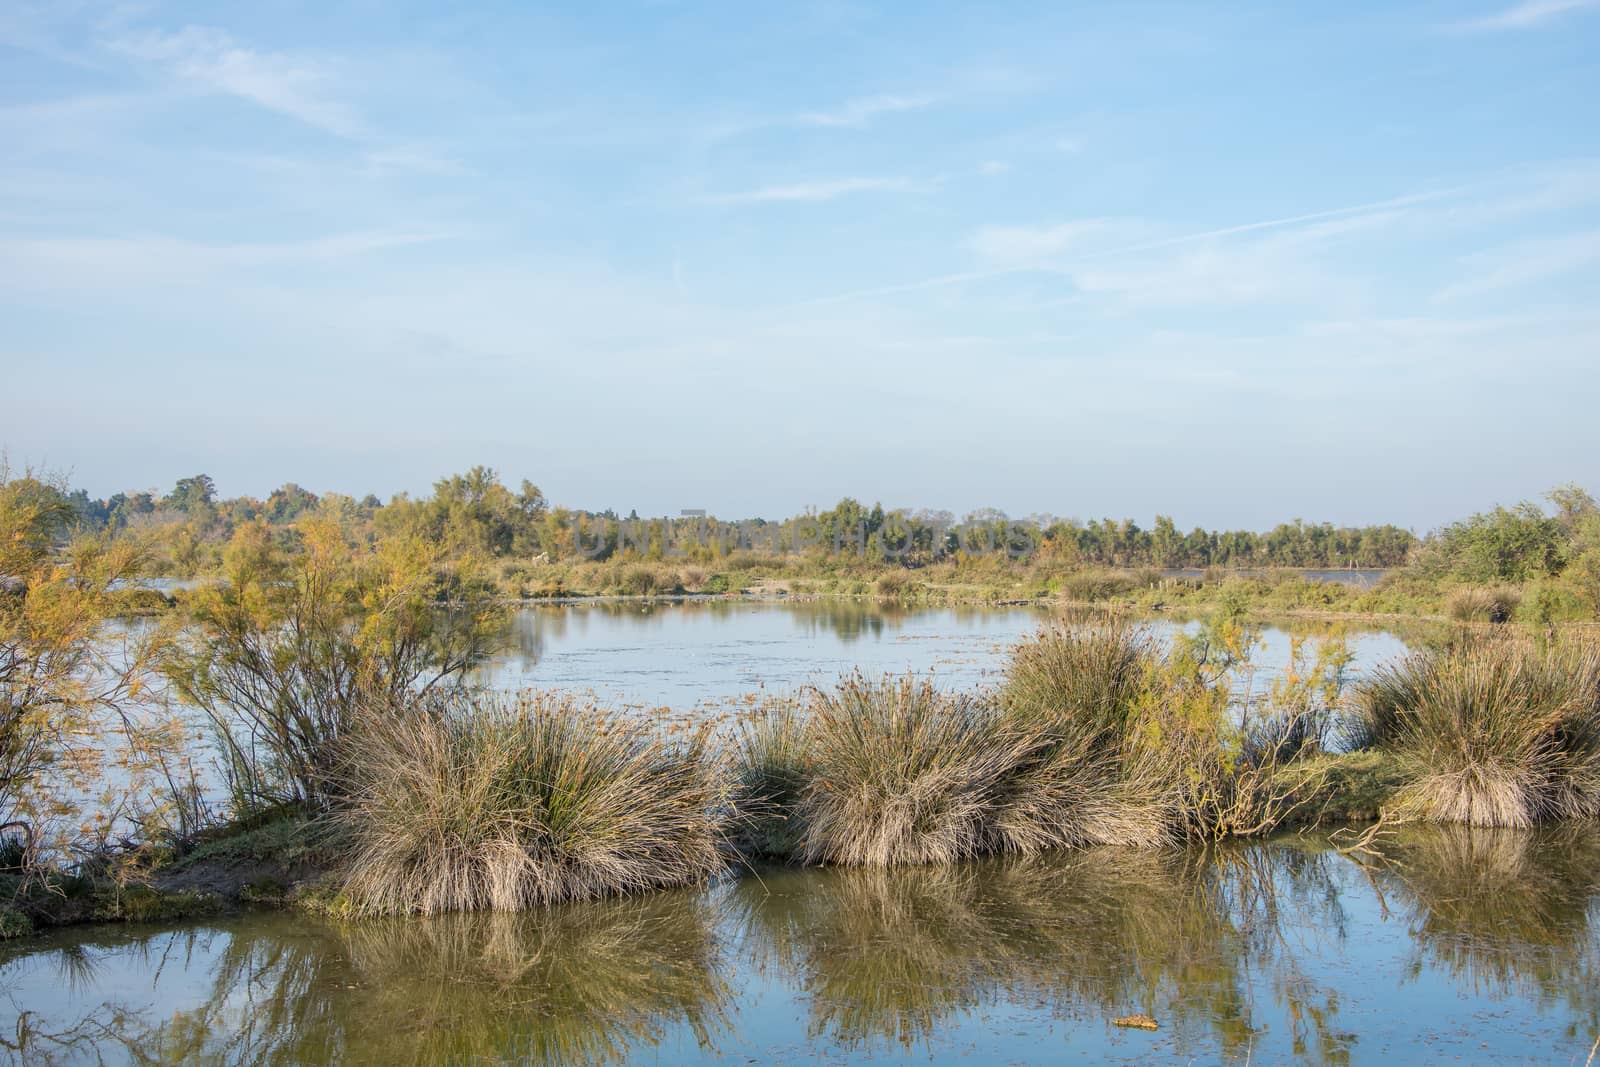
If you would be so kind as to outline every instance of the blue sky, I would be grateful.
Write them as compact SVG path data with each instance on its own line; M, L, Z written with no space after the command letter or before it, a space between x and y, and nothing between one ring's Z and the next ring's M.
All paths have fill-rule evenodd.
M1600 3L1595 0L1405 4L935 4L297 5L8 3L0 6L0 367L8 387L0 434L12 460L65 469L97 495L209 471L225 494L264 494L282 481L354 493L425 489L437 476L483 462L568 504L656 513L703 506L720 515L787 514L849 494L890 505L1175 519L1181 524L1262 526L1286 517L1423 527L1574 479L1600 490Z

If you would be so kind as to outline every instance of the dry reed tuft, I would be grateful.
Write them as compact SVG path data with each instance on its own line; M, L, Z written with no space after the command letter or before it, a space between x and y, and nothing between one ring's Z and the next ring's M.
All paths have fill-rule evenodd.
M809 764L807 782L797 807L802 835L798 855L803 862L860 865L947 862L999 850L995 824L1011 775L1033 754L1035 740L1008 728L991 707L968 696L941 692L928 682L911 679L869 681L857 674L832 690L815 693L804 730Z
M1035 852L1046 848L1114 844L1150 847L1170 843L1175 836L1178 789L1169 761L1161 759L1143 740L1160 701L1161 657L1150 636L1115 619L1106 623L1076 628L1053 627L1016 646L998 701L1009 729L1034 738L1033 752L1009 782L1000 828L1009 851Z
M1366 742L1395 753L1412 779L1399 798L1399 813L1426 820L1521 828L1550 820L1600 815L1600 654L1595 649L1568 645L1543 650L1526 640L1500 639L1467 643L1441 653L1423 653L1378 671L1359 691L1360 728Z
M351 735L344 762L348 801L332 816L350 843L344 891L354 911L371 914L426 913L488 909L514 911L557 902L692 883L716 874L726 864L716 806L717 783L701 736L672 743L645 721L603 716L564 698L529 695L502 699L457 697L418 708L414 715L374 715Z
M1504 623L1510 619L1520 605L1521 595L1516 589L1505 587L1471 587L1458 590L1451 595L1447 603L1447 611L1451 618L1464 622Z

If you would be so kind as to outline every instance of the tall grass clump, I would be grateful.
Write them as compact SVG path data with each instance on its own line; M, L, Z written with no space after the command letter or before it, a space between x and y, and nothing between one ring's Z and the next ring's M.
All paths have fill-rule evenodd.
M1521 595L1516 589L1505 587L1469 587L1458 590L1449 597L1446 607L1448 614L1457 621L1499 623L1507 622L1517 610L1521 602Z
M1526 827L1547 820L1600 815L1600 652L1591 647L1565 645L1542 649L1523 639L1474 641L1442 652L1421 653L1379 671L1358 690L1360 740L1396 754L1411 780L1396 801L1401 812L1414 818L1488 826Z
M1095 844L1160 845L1173 840L1179 791L1173 765L1151 748L1158 736L1153 715L1172 706L1164 697L1164 663L1150 636L1118 620L1090 626L1049 628L1016 646L998 700L1005 729L1032 740L1031 751L1006 785L1006 805L998 826L1009 850L1027 852L1056 847L1082 847Z
M733 739L732 793L742 849L755 854L783 858L795 854L800 845L800 805L808 787L812 763L807 750L807 739L802 709L792 700L767 703L753 716L738 722Z
M1032 752L1033 740L1008 728L991 706L970 696L943 692L930 683L912 678L869 680L858 674L830 690L814 691L792 744L804 749L804 762L786 763L781 758L753 764L750 755L781 755L789 749L774 744L783 725L762 726L763 733L749 734L740 777L785 787L791 799L790 832L796 842L794 856L802 862L873 866L949 862L998 850L1004 846L995 826L1010 778Z
M648 722L602 716L565 698L528 695L502 699L455 698L430 704L412 715L373 715L351 737L343 759L347 801L332 816L350 843L344 891L355 911L369 914L428 913L487 909L513 911L554 903L698 882L722 869L725 860L716 813L717 785L702 736L669 742Z

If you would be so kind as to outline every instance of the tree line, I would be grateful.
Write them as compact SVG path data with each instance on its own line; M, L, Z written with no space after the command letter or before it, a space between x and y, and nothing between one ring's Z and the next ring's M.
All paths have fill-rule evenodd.
M1265 531L1179 529L1171 517L1159 514L1148 528L1131 519L1011 518L992 508L957 516L947 511L869 506L847 496L831 508L780 519L660 519L554 506L531 481L509 489L492 468L482 466L438 480L427 496L396 495L386 503L370 493L360 499L335 493L317 494L289 481L265 497L219 497L214 480L205 473L179 479L169 492L131 491L96 500L80 489L60 489L62 500L86 530L156 529L173 573L205 572L220 563L220 549L242 525L257 523L285 531L311 515L327 516L372 536L413 532L452 550L498 558L607 559L622 553L657 554L687 543L687 527L694 528L690 554L707 559L737 551L791 553L798 544L901 561L911 567L973 551L974 544L1013 546L1012 555L1101 567L1205 568L1210 567L1383 568L1403 567L1420 542L1409 530L1390 524L1354 527L1294 520ZM807 530L804 537L784 539L773 535L784 526ZM643 538L636 532L644 522L656 524Z

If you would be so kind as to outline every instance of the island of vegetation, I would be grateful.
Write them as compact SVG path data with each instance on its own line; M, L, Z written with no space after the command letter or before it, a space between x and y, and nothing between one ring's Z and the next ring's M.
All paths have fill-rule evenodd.
M440 482L424 500L316 496L289 484L265 499L220 499L206 476L101 502L32 472L0 475L0 926L10 936L60 921L152 918L250 904L304 906L349 916L531 907L721 878L752 860L855 866L948 863L972 857L1107 845L1143 850L1261 835L1295 824L1364 825L1369 834L1404 819L1520 827L1600 815L1600 660L1591 633L1600 608L1600 506L1575 486L1552 491L1548 507L1496 508L1419 537L1391 526L1348 529L1294 522L1260 535L1118 524L886 511L851 501L783 523L629 519L552 507L532 484L512 492L481 467ZM1095 615L1063 615L1014 648L1002 684L988 692L950 692L921 679L865 677L761 703L732 728L661 723L558 695L485 693L468 680L502 635L511 604L530 597L780 595L1094 606ZM1347 650L1336 634L1296 649L1268 693L1240 702L1235 681L1255 652L1258 619L1274 613L1428 618L1444 628L1413 656L1346 686ZM1155 642L1138 622L1151 611L1192 613L1200 623L1171 642ZM1354 567L1386 572L1365 585L1305 573Z

